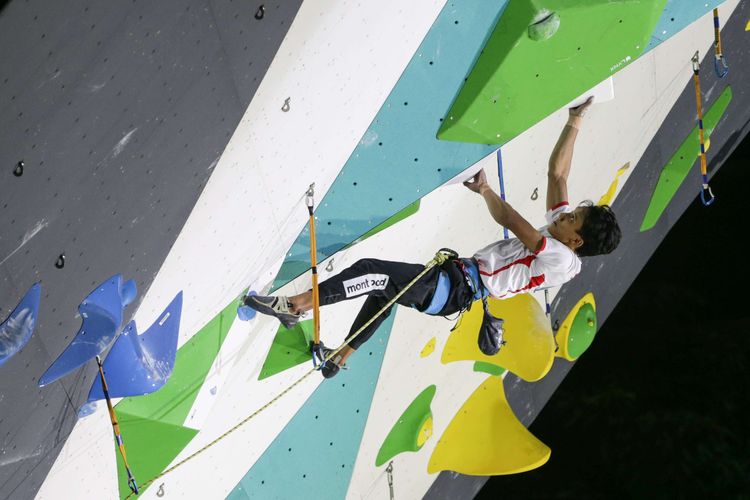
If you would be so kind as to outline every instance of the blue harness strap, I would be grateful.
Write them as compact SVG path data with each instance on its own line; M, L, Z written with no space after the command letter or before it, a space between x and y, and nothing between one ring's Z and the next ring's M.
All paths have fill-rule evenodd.
M463 273L466 281L473 293L473 301L479 300L485 297L489 294L482 284L476 262L472 259L456 259L456 263ZM446 271L441 270L438 279L436 289L429 305L423 312L429 314L436 315L443 309L449 297L451 289L450 279Z
M473 259L461 259L461 263L463 264L462 269L468 277L471 288L474 293L474 300L480 300L490 295L483 285L480 277L478 267L476 263Z
M438 282L430 304L423 312L429 314L435 315L441 311L445 305L449 296L451 286L450 285L450 281L448 275L445 271L441 270L438 278Z

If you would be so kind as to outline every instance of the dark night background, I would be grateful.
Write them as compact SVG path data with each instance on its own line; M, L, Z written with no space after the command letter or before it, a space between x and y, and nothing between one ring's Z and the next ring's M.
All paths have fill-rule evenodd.
M688 498L750 498L750 435L746 411L750 370L750 312L746 289L750 276L746 254L745 190L750 179L750 134L710 181L717 201L707 208L696 198L670 232L600 330L590 349L579 359L529 430L553 450L548 464L524 474L491 478L475 499Z

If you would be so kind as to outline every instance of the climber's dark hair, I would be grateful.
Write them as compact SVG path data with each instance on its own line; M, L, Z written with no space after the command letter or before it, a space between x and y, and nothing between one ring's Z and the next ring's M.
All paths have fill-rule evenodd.
M582 257L608 254L614 250L618 245L621 239L621 232L614 213L608 205L594 205L592 201L588 200L581 203L579 206L586 207L586 211L583 224L579 233L584 243L576 249L576 254Z

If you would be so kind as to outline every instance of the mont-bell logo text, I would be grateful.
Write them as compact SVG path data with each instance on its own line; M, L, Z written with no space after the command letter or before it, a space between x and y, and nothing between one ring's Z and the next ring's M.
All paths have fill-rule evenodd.
M343 282L343 286L347 297L351 297L377 290L384 290L388 284L389 276L382 274L367 274Z

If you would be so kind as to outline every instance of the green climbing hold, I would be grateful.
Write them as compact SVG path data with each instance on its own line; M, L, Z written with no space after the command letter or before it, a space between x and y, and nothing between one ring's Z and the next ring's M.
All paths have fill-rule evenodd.
M289 330L280 325L259 375L258 380L262 380L276 374L303 363L311 361L310 342L314 339L313 324L313 320L300 321L299 323Z
M380 466L402 452L413 451L418 451L432 434L432 414L430 406L436 392L436 385L431 385L419 394L401 415L385 439L377 455L375 465Z
M487 373L491 375L499 376L503 375L506 371L506 369L492 363L478 361L474 363L473 370L475 372L480 372Z
M630 0L514 0L508 4L437 133L437 139L484 144L504 144L638 58L646 47L667 0L642 1Z
M597 330L597 321L596 312L592 304L586 302L579 310L576 315L571 326L568 338L568 344L567 348L569 355L572 359L576 359L586 351L593 341Z
M529 38L535 41L540 41L549 39L556 33L560 25L560 16L556 13L549 13L548 11L544 11L541 15L541 19L536 21L528 27L528 34Z

